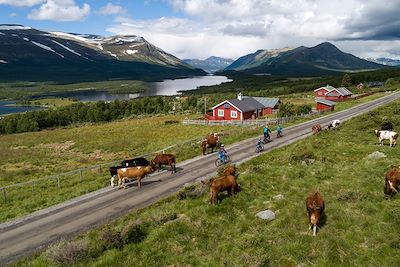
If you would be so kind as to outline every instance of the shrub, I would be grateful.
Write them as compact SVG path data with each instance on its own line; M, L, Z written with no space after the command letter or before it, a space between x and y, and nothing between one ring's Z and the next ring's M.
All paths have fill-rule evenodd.
M121 248L123 245L123 240L121 235L120 232L113 230L109 227L107 227L101 232L100 237L101 242L102 240L103 245L103 249Z
M70 265L74 264L88 256L88 246L86 240L70 241L71 242L64 240L50 247L46 252L46 257L51 261L56 264L65 265Z
M123 229L121 233L121 235L122 239L125 244L132 243L138 243L142 241L146 237L146 233L144 229L143 223L139 220L135 221L132 221L127 224Z
M181 191L178 192L178 199L182 200L188 198L194 199L199 197L202 196L207 189L207 186L201 183L197 185L195 185L195 184L184 187Z

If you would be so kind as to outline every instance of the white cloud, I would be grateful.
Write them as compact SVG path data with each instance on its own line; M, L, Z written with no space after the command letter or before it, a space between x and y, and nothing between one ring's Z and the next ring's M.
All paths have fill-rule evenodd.
M48 0L44 3L37 9L33 9L28 15L28 19L39 20L43 20L66 21L80 21L85 19L89 15L90 11L90 7L88 4L84 3L82 7L80 7L76 4L74 0Z
M0 4L4 4L13 6L22 7L29 7L45 2L45 0L0 0Z
M380 54L395 55L400 37L400 16L396 15L400 12L400 0L386 0L384 6L381 0L349 0L343 1L321 0L293 0L289 1L277 0L167 0L176 11L187 15L186 18L167 17L153 20L134 20L127 18L119 18L107 30L112 33L140 35L156 45L181 58L205 58L212 55L235 58L245 54L254 52L258 49L271 49L289 46L294 47L303 45L308 46L313 46L326 41L332 42L346 52L353 53L358 56L366 57ZM365 46L361 46L362 42L357 40L372 40ZM393 45L389 42L384 40L392 40Z
M16 17L17 15L17 13L13 12L14 13L10 13L9 16L10 17Z
M107 5L100 8L98 12L99 14L104 15L115 15L122 14L126 12L124 8L118 5L114 5L113 3L107 3Z

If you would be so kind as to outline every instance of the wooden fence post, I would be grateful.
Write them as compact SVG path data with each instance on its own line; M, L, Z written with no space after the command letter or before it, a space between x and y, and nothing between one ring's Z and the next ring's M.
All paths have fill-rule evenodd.
M57 177L58 188L60 188L60 176Z
M80 171L80 182L84 181L83 180L83 174L81 169Z

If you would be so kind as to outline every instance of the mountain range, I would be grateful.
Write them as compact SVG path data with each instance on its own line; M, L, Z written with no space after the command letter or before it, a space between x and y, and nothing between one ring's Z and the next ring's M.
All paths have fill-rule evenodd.
M240 71L252 74L275 75L292 75L296 76L305 75L321 75L334 74L340 72L352 72L378 69L384 67L383 65L365 60L348 53L344 53L331 43L326 42L310 48L302 46L295 48L288 48L273 50L259 50L254 53L241 57L225 68L224 71Z
M386 58L379 58L373 59L369 58L368 60L379 64L390 66L400 66L400 60L396 59Z
M228 66L234 62L234 60L233 59L221 58L222 57L211 56L204 60L196 59L183 59L184 62L196 68L199 68L204 70L210 73L213 73L224 69Z
M142 37L130 35L126 36L114 36L106 37L95 35L87 35L57 32L47 32L20 25L0 24L0 81L15 80L49 81L123 79L136 79L152 81L170 78L175 78L207 74L203 70L195 68L148 42Z
M121 35L105 37L97 35L42 31L25 26L12 24L0 24L0 81L16 81L20 80L41 81L89 81L119 79L134 79L148 81L204 75L208 72L215 72L220 70L224 72L237 71L249 74L265 75L303 76L332 75L344 72L353 72L383 68L387 65L395 65L399 62L382 59L372 62L341 51L331 43L326 42L310 48L304 46L271 50L259 50L235 60L216 57L210 57L204 60L187 59L181 60L146 41L143 37L132 35Z

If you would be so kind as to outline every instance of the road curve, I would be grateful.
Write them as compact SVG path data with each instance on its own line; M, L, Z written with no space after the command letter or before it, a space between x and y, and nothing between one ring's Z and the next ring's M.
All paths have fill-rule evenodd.
M10 223L0 224L0 265L5 265L44 249L51 243L62 238L67 238L94 227L111 221L133 210L145 207L176 192L185 184L214 175L216 170L214 163L217 158L216 154L205 155L177 164L178 173L172 174L167 171L160 172L150 176L142 182L142 188L131 187L125 190L107 188L47 209L35 213ZM395 92L378 99L359 105L349 109L286 128L284 132L284 136L278 139L273 138L273 141L265 146L264 153L278 147L284 146L311 135L311 126L318 123L325 128L334 118L344 121L400 98L400 92ZM240 142L226 148L231 158L233 163L240 163L257 156L255 152L255 147L259 137Z

